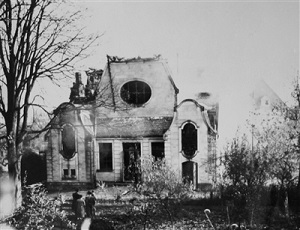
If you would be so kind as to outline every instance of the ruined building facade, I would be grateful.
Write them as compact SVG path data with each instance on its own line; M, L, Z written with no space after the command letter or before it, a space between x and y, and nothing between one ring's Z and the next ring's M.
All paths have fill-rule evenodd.
M195 187L211 186L215 183L216 175L216 145L218 125L218 102L212 101L210 93L202 93L195 99L186 99L178 104L177 98L178 90L170 74L166 61L158 57L148 58L121 59L108 56L108 61L103 71L91 70L87 72L87 84L83 85L80 74L76 74L76 80L71 90L70 101L62 104L55 110L55 117L51 123L51 128L47 135L48 140L47 161L47 182L49 187L64 186L93 186L95 181L118 182L133 182L135 178L132 172L132 165L140 163L143 168L143 160L151 158L155 159L163 158L179 175L192 181Z

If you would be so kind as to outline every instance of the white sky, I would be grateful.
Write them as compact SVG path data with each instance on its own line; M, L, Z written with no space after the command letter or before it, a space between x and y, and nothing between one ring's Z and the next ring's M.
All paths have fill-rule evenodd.
M141 1L80 1L71 1L89 16L85 22L89 31L103 33L98 47L94 50L93 55L78 66L78 70L83 71L89 67L104 68L107 54L127 58L138 57L151 57L160 53L168 61L175 83L179 89L179 102L186 98L193 98L196 93L206 90L219 92L220 96L220 133L235 133L237 120L245 113L247 107L245 103L250 92L251 86L255 79L263 78L285 102L290 99L291 83L299 70L299 1ZM61 94L57 91L47 92L55 105L68 100L69 90L64 90ZM58 99L57 95L64 95ZM69 86L73 85L70 80Z

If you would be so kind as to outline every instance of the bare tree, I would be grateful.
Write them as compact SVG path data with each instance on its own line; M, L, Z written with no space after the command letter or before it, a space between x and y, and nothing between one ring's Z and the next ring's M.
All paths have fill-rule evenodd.
M0 74L0 112L3 118L6 130L2 139L5 139L7 146L7 154L9 175L14 184L15 208L19 205L21 200L20 181L20 161L22 142L28 130L28 116L29 108L33 106L39 107L43 109L41 105L37 104L32 96L32 90L35 86L36 80L44 78L48 78L55 82L60 79L67 76L73 68L76 61L85 57L87 49L94 43L99 36L84 34L83 28L77 28L77 23L81 16L80 11L72 12L62 12L66 7L64 1L38 0L4 0L0 2L0 59L1 63Z

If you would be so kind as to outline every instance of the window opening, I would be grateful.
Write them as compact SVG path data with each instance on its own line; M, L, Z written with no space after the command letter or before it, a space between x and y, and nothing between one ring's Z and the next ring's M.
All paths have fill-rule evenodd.
M69 173L68 169L65 169L63 170L64 176L68 176L69 174Z
M121 89L121 98L126 102L131 105L140 106L145 103L150 99L151 95L151 89L149 85L144 82L140 81L131 81L124 84Z
M63 178L61 178L65 180L76 179L76 170L74 169L63 169Z
M197 143L197 130L193 124L189 123L187 123L182 130L182 150L183 154L186 158L190 159L194 157L198 148Z
M141 168L141 147L140 143L123 143L124 159L124 180L127 181L135 181L133 182L137 183L140 181L141 177L140 166Z
M152 155L155 161L160 160L162 160L163 159L165 155L164 150L164 142L153 142L152 141L151 146Z
M72 177L76 176L76 172L75 169L71 169L71 175Z
M100 171L111 171L113 170L112 159L112 143L99 143L100 162Z
M65 125L62 130L62 149L61 153L63 157L67 159L71 159L76 153L76 147L75 132L74 128L70 125Z

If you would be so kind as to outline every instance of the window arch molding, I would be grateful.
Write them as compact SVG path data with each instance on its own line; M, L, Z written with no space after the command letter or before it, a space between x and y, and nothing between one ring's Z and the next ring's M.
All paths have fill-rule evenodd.
M60 140L59 138L60 144L60 153L63 157L65 159L69 160L73 158L77 153L77 142L78 144L77 137L77 131L75 127L71 124L69 123L65 123L67 124L63 124L60 129Z
M180 139L179 137L180 147L180 153L186 158L190 160L191 159L195 157L198 153L199 143L198 138L199 140L199 129L200 127L194 122L190 120L186 120L188 121L183 122L179 129L179 133Z

